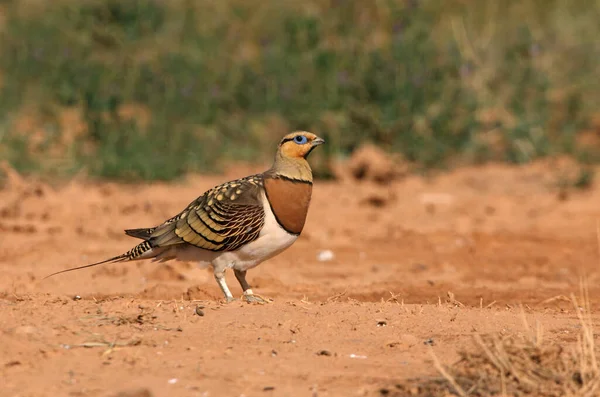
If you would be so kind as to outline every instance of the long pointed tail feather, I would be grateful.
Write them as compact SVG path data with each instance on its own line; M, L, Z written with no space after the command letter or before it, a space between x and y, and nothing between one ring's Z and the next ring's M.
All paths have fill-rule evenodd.
M144 259L143 255L149 252L152 248L151 244L147 241L144 241L136 246L132 249L126 253L98 262L77 267L67 269L52 273L53 274L48 275L41 280L43 280L58 274L64 273L87 268L97 266L102 264L123 262L130 261L138 259Z
M76 267L63 270L52 273L44 277L42 280L44 280L55 275L57 275L63 273L69 272L86 268L96 266L103 264L112 263L123 262L128 260L126 254L124 254L109 259L94 263Z

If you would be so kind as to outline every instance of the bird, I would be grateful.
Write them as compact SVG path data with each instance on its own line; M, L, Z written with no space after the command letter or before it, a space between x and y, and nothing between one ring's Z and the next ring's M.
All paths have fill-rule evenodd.
M98 262L56 272L45 277L108 263L130 262L146 259L161 263L173 260L196 262L200 268L212 267L214 277L228 303L236 300L226 283L225 272L231 268L243 291L242 298L249 303L269 303L268 299L254 293L246 279L247 271L288 249L298 238L304 228L311 200L313 184L312 170L307 160L310 153L326 141L310 131L296 131L285 135L279 143L272 166L266 171L223 183L208 190L189 204L180 212L157 226L147 228L125 229L125 235L144 240L123 254Z

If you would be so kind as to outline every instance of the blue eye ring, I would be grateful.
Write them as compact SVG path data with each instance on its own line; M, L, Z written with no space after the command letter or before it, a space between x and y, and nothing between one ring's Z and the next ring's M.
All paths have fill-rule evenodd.
M298 144L306 144L307 142L307 138L305 136L301 135L298 135L294 137L294 142Z

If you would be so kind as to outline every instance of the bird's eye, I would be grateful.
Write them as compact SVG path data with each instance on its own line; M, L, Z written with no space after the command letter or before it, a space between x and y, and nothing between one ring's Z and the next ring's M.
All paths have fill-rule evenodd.
M303 144L307 143L307 138L305 136L301 135L297 135L296 137L295 135L294 141L298 144Z

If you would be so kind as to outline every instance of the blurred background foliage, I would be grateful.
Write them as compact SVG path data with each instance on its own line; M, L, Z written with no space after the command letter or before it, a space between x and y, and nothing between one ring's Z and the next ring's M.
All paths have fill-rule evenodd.
M277 140L289 130L308 129L325 137L329 144L314 154L318 175L329 176L328 159L350 155L361 143L370 142L400 155L419 170L493 161L523 163L547 155L568 154L587 164L600 159L599 79L600 63L600 1L520 0L491 1L441 0L127 0L0 0L0 158L22 172L61 176L84 170L95 176L128 180L173 179L187 172L217 170L230 160L265 162L271 160Z

